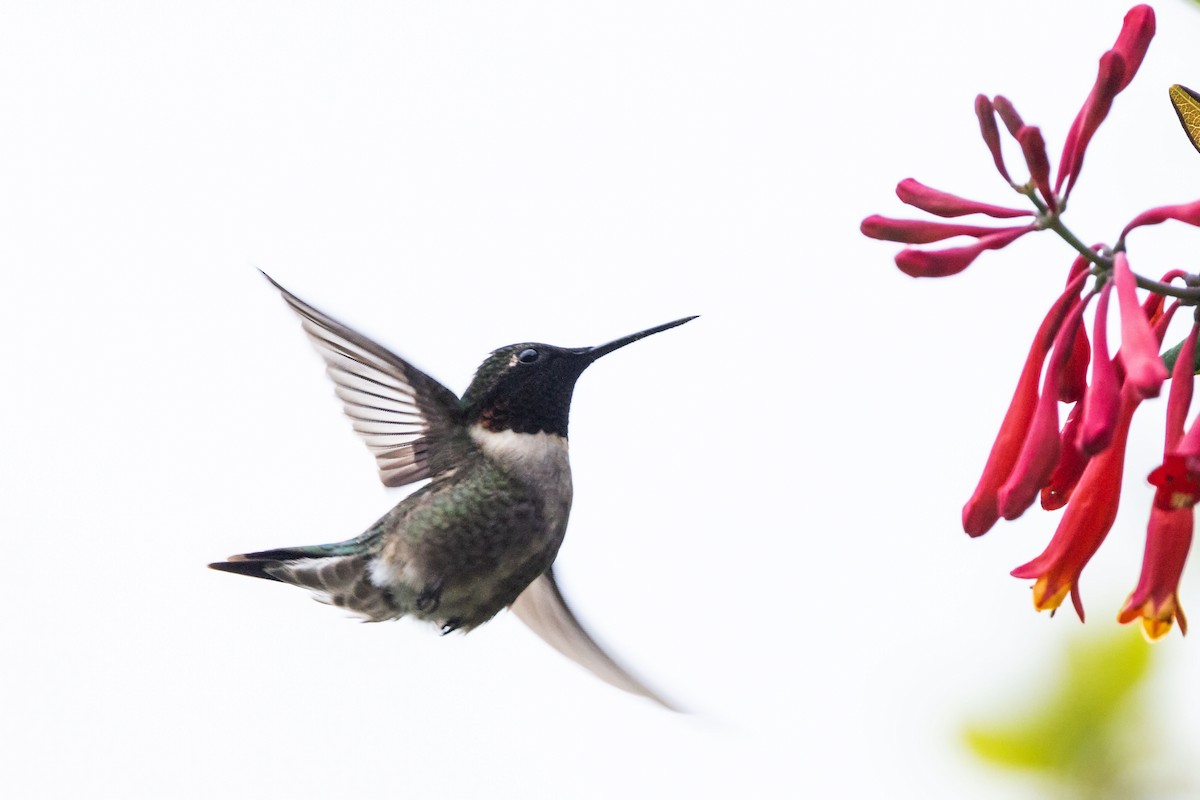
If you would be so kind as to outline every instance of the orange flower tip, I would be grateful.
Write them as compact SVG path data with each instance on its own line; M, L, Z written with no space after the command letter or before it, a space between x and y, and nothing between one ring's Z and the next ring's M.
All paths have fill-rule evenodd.
M1142 631L1145 638L1150 642L1155 642L1166 636L1170 631L1172 627L1172 623L1170 619L1164 620L1147 617L1143 617L1142 622Z
M1177 619L1181 635L1187 635L1187 620L1177 602L1173 597L1166 600L1156 610L1154 600L1148 600L1140 606L1129 606L1132 594L1118 616L1118 621L1124 625L1140 617L1143 634L1147 641L1152 643L1160 640L1168 634Z
M1052 617L1071 589L1070 582L1055 589L1052 594L1048 594L1049 583L1046 577L1042 576L1037 579L1032 589L1034 607L1038 611L1050 611Z

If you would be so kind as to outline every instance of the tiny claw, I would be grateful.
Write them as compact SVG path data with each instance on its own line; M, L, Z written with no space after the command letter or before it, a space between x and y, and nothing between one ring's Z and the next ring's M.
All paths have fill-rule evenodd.
M440 579L427 585L423 591L418 595L415 605L417 610L424 613L436 610L440 604L440 599L443 587L443 583Z
M462 617L455 617L447 621L441 628L441 635L445 636L453 632L461 627L463 623Z

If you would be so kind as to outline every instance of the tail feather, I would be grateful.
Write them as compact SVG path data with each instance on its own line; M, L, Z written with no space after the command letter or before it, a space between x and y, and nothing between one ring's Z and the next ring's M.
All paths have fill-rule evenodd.
M350 610L370 621L379 621L397 618L406 612L398 606L394 596L388 588L375 585L370 579L370 556L362 555L316 556L307 548L285 548L233 556L228 561L209 564L213 569L286 583L310 590L318 601Z
M267 561L248 560L243 556L232 556L229 561L212 563L208 565L210 569L282 582L282 579L266 571L266 567L277 562Z

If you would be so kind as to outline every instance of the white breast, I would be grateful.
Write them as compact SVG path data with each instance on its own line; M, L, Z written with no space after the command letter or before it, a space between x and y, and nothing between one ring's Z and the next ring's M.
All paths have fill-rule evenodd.
M468 432L472 439L488 457L493 459L515 477L529 485L538 487L543 491L546 504L545 511L553 529L560 533L565 528L572 498L572 488L568 442L565 437L547 432L531 433L518 433L510 430L493 432L476 423Z

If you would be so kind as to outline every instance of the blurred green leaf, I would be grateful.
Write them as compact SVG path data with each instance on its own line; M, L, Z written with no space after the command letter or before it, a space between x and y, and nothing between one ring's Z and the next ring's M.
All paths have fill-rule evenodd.
M976 722L967 726L963 734L967 745L981 760L1001 768L1035 772L1082 797L1109 797L1129 782L1122 777L1133 773L1141 755L1128 745L1131 733L1144 729L1137 704L1130 702L1148 673L1151 661L1151 648L1138 633L1127 628L1096 638L1080 638L1071 644L1041 698L1035 693L1027 712L999 721Z

